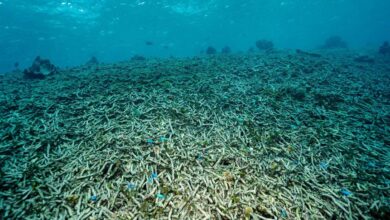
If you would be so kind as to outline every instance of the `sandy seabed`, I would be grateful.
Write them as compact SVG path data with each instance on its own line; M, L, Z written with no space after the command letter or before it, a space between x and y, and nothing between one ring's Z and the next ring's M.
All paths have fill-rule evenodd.
M390 219L390 134L390 57L375 56L375 63L356 62L354 51L321 53L321 57L284 51L265 54L225 55L179 59L132 61L94 66L82 66L63 70L43 80L27 80L19 73L0 75L0 219Z

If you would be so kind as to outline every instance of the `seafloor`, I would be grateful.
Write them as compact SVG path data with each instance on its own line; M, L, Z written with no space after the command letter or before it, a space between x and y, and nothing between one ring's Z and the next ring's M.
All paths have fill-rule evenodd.
M19 73L0 75L0 170L0 219L390 219L390 137L389 133L390 115L390 57L375 56L375 62L355 61L355 52L336 52L313 55L285 51L266 54L227 55L177 59L133 61L95 66L82 66L64 70L43 80L27 80Z

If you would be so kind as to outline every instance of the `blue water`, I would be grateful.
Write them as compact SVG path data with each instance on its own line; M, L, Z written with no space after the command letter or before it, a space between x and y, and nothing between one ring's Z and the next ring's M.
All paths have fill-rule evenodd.
M209 45L219 49L226 45L230 46L234 52L247 51L257 39L271 39L277 48L297 48L308 49L317 48L329 36L337 35L343 38L351 48L376 48L384 41L390 39L390 0L225 0L67 0L60 1L38 0L0 0L0 72L13 71L15 62L20 63L20 68L28 67L37 54L47 58L60 67L72 66L84 63L92 56L96 56L101 62L113 62L127 59L136 54L147 56L162 57L173 56L177 57L197 55Z

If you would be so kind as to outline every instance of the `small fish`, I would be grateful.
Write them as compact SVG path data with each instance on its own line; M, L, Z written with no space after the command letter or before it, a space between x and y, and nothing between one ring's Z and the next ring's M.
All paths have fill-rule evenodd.
M147 46L151 46L155 44L151 41L145 41L145 43Z

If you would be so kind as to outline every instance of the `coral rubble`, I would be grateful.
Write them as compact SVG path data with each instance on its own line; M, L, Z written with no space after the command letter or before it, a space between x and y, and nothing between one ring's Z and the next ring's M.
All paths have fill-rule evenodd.
M220 55L175 59L156 59L152 58L109 64L100 64L94 72L83 66L66 69L50 77L50 84L40 80L23 81L18 74L0 75L0 219L326 219L389 219L389 155L390 69L386 59L378 59L368 65L354 61L355 54L349 54L345 51L320 51L317 57L304 52L279 51L275 53L264 53ZM41 71L42 60L37 58L33 72ZM368 56L378 57L376 52Z

